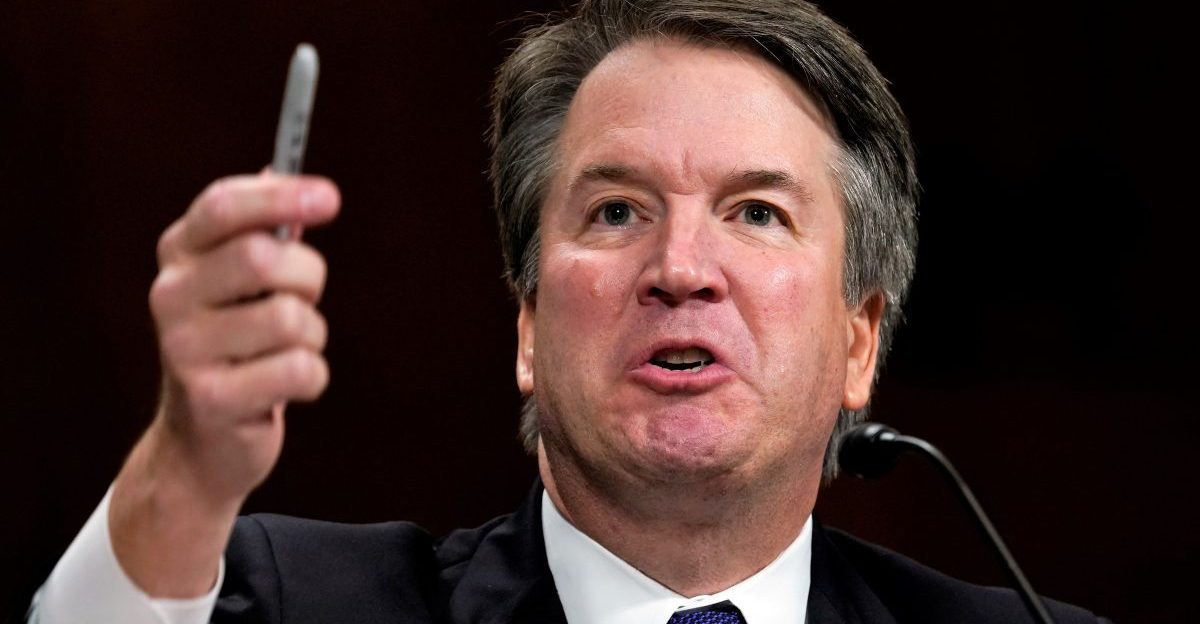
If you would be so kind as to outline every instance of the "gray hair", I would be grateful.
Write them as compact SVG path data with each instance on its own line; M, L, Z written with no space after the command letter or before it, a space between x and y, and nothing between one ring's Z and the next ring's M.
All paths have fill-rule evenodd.
M904 116L882 77L847 31L803 0L583 0L574 11L527 30L516 49L499 68L492 95L491 176L509 287L521 301L537 297L540 211L554 170L556 142L573 97L584 78L610 52L637 39L675 37L700 44L729 46L750 51L787 71L809 94L823 104L837 131L839 154L829 166L842 195L845 229L843 292L847 304L856 305L878 292L884 296L878 362L887 353L915 265L917 183L913 150ZM837 474L837 445L843 432L866 417L866 410L842 410L839 415L825 455L824 476L828 480ZM529 396L522 410L521 437L528 451L535 452L540 428L535 400Z

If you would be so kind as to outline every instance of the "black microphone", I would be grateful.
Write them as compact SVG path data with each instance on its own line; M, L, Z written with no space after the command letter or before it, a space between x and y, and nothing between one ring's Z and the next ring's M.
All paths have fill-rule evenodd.
M960 500L972 511L978 527L986 534L994 551L1002 560L1010 580L1016 587L1026 607L1035 620L1043 624L1055 624L1042 601L1034 591L970 489L952 465L938 449L923 439L903 435L881 423L863 423L852 428L843 435L838 458L841 469L862 478L874 478L882 476L894 468L900 456L907 451L914 451L932 462L952 485Z

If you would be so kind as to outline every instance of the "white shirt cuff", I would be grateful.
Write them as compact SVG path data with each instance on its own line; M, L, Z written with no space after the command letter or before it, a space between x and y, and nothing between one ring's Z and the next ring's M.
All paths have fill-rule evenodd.
M111 486L104 498L59 561L46 582L34 597L28 621L32 624L62 624L79 622L125 624L204 624L209 622L224 576L224 558L220 561L216 583L206 595L190 599L152 598L144 592L125 574L116 557L109 534L108 512L112 490Z

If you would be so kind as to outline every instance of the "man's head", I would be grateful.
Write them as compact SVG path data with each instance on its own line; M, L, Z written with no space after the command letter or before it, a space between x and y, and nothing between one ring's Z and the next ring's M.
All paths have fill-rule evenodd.
M878 73L844 31L807 3L781 1L750 3L713 0L631 2L627 0L596 0L584 2L571 17L532 30L501 68L495 88L492 173L508 275L530 329L547 322L542 280L547 267L562 271L571 245L594 251L587 241L558 232L556 253L547 257L546 219L580 200L567 194L587 181L605 180L639 217L663 225L645 253L624 250L621 262L613 262L605 286L622 281L615 276L630 262L659 266L628 277L627 289L593 286L594 306L656 306L673 311L640 319L664 328L674 323L707 324L702 314L681 322L680 311L694 305L719 309L720 288L710 284L683 296L646 275L671 269L661 258L691 248L696 254L723 253L735 247L713 243L713 232L676 220L668 233L666 214L686 213L678 198L706 197L712 214L736 194L705 177L702 162L680 168L674 181L654 168L693 148L680 141L642 159L642 171L623 158L583 163L590 171L568 171L566 160L597 139L582 139L594 126L579 132L574 151L564 144L568 117L593 124L621 123L600 105L589 118L575 106L580 87L603 63L609 87L621 87L621 75L645 89L672 95L671 74L658 74L654 84L641 79L664 66L673 66L686 74L698 57L683 52L705 50L715 66L734 58L757 63L759 75L768 67L782 80L775 95L793 99L794 108L828 136L829 150L814 146L824 175L805 180L801 195L828 181L839 215L835 271L840 298L848 314L878 306L878 354L886 351L914 265L916 181L911 147L902 115ZM787 168L760 168L747 153L741 162L717 159L707 163L750 175L746 192L786 186ZM787 297L755 300L752 288L731 295L725 306L742 314L742 326L751 326L750 306L789 303L803 308L808 302ZM579 353L578 348L604 348L582 336L607 329L577 327L576 336L556 335L552 339L574 343L575 357L598 365L612 353ZM862 415L862 402L842 400L834 436ZM536 443L538 421L536 403L530 400L522 422L527 443ZM632 187L659 198L661 210L654 216L628 196ZM802 133L759 148L783 151L812 139ZM562 375L568 362L555 361L555 369L539 376L538 395L549 395L546 377ZM720 125L691 119L707 125L709 144L737 138L719 135ZM747 394L722 409L753 409ZM690 226L693 230L691 243L672 247ZM613 310L610 320L625 321L637 315ZM766 259L767 254L726 257L745 266L745 258ZM782 319L797 310L771 310L769 318ZM778 258L759 267L760 272L788 263ZM802 370L796 382L813 379L814 371ZM714 275L734 268L708 263ZM762 343L770 337L757 334L746 342ZM818 363L812 360L795 359L794 367ZM763 129L780 120L761 117ZM826 473L834 466L832 452L826 458ZM578 383L584 380L561 376L560 382ZM599 98L628 96L600 91ZM801 335L807 327L796 326L792 334ZM680 193L682 184L698 194ZM646 147L628 138L628 147ZM787 378L783 365L775 379Z

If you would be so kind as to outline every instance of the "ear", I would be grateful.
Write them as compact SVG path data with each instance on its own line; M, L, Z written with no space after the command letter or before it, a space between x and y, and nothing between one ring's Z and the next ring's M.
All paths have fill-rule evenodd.
M843 402L843 408L855 410L865 407L869 401L879 350L879 334L885 301L884 295L877 291L865 298L847 317L847 336L848 344L846 374Z
M530 396L534 390L534 374L533 363L534 351L535 303L532 298L523 298L521 303L517 321L518 340L516 366L516 378L519 389L523 396Z

